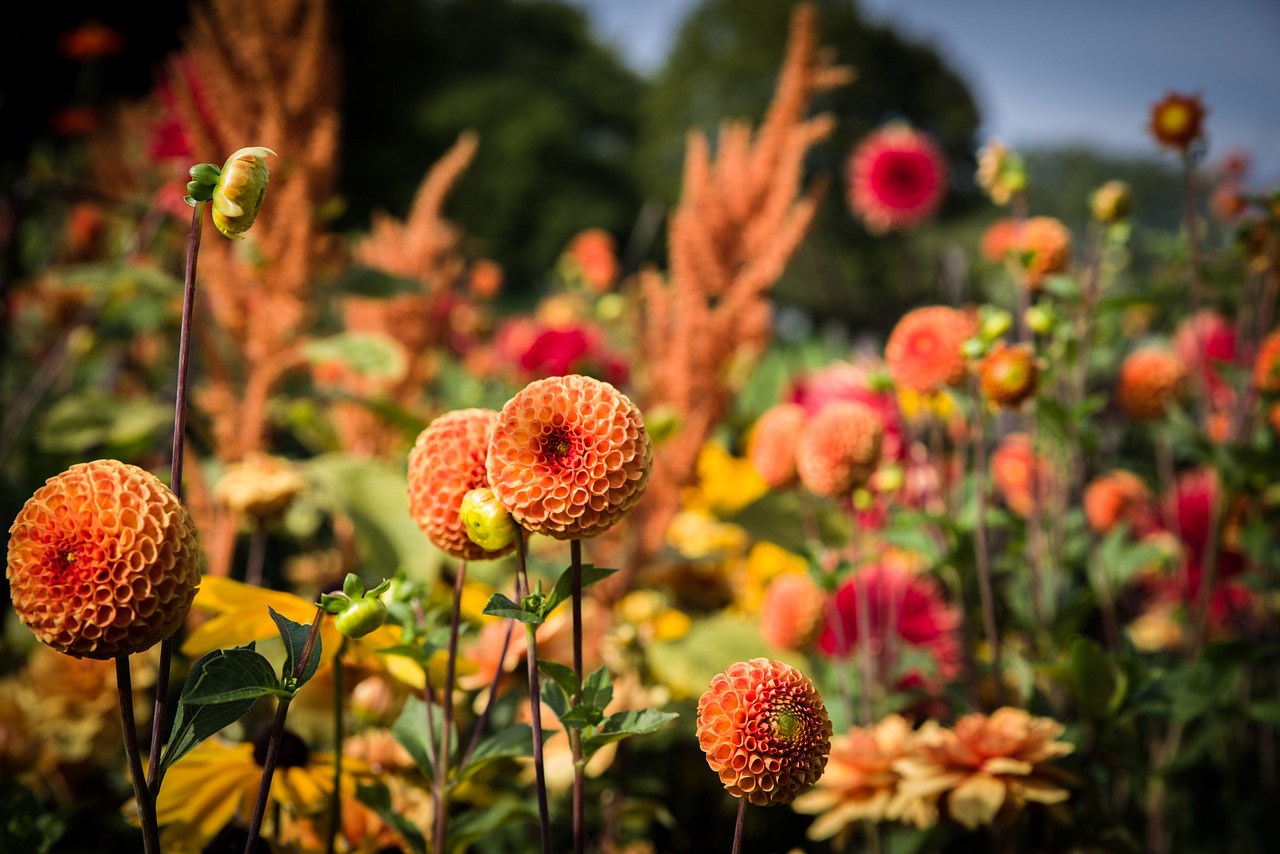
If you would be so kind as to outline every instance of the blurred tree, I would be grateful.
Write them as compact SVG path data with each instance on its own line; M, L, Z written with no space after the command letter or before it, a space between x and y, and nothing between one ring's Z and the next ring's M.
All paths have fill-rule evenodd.
M339 224L352 229L365 229L375 206L403 216L426 169L468 128L479 132L479 153L451 201L450 216L482 243L475 251L499 259L516 279L542 276L574 232L597 225L624 239L640 206L630 168L642 82L611 51L593 40L583 12L553 0L371 0L358 6L343 5L340 31L346 58L343 153L343 190L348 204Z
M967 86L933 47L908 40L888 27L864 20L855 1L819 0L820 43L835 48L839 62L852 65L859 75L852 85L817 98L814 110L832 110L839 124L835 135L812 152L809 166L836 179L811 236L774 294L815 314L837 316L853 324L887 325L907 305L933 296L933 276L908 250L911 237L871 238L849 212L844 199L845 167L849 151L867 132L892 119L903 119L934 136L950 161L952 191L942 212L944 218L973 205L974 136L980 115ZM705 0L684 23L668 62L656 78L644 102L637 169L644 192L674 204L681 170L685 133L692 126L712 128L725 117L760 116L772 90L784 44L788 11L795 0Z

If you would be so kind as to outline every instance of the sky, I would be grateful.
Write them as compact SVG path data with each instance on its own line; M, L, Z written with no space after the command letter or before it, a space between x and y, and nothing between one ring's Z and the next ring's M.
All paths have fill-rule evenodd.
M1151 105L1170 91L1200 94L1208 109L1209 162L1215 162L1231 149L1245 149L1253 156L1253 181L1266 188L1280 181L1280 0L933 0L861 0L860 5L868 19L892 24L913 37L931 44L967 79L983 113L982 137L1000 139L1014 146L1081 143L1122 154L1156 154L1145 127ZM682 21L700 0L571 0L586 9L600 38L616 47L636 70L646 74L661 67Z

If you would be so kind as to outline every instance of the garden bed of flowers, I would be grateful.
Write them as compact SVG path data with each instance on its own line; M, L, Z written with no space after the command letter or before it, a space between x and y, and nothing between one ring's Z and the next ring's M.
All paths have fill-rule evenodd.
M86 170L108 190L67 212L65 241L40 275L7 293L8 364L25 366L0 433L5 458L33 431L43 459L65 459L13 507L0 698L0 851L592 852L1263 851L1279 790L1280 654L1277 630L1280 504L1280 195L1251 190L1244 158L1207 165L1205 100L1182 92L1152 99L1151 145L1180 166L1178 231L1147 235L1132 218L1133 189L1116 179L1075 200L1083 230L1032 209L1033 173L1020 153L992 140L978 152L975 180L990 211L953 299L927 301L864 339L779 334L771 291L808 234L824 190L838 190L868 234L899 239L933 220L950 186L947 160L927 131L895 120L866 136L834 176L806 172L806 155L841 119L810 109L825 93L860 82L819 43L815 8L797 5L772 104L763 116L688 134L679 203L666 219L665 261L624 271L614 235L593 227L572 238L530 311L504 309L502 273L443 212L484 141L468 131L426 172L407 217L378 216L358 239L342 245L317 213L332 191L337 113L320 85L324 4L299 4L290 67L244 64L245 50L272 22L233 16L245 3L223 0L202 16L155 102L122 114L91 148Z

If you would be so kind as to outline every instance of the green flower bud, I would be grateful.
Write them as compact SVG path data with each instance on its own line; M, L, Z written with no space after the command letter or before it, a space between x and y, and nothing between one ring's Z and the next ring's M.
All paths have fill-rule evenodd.
M366 591L363 582L353 573L348 573L344 581L343 591L333 594L322 594L320 608L335 616L335 626L344 637L355 639L365 636L383 625L387 616L387 608L379 597L390 588L390 580L385 580L371 590Z
M1037 334L1048 334L1055 328L1057 318L1051 306L1045 305L1035 305L1028 308L1023 316L1028 327Z
M678 432L682 425L682 419L674 407L666 404L660 404L644 414L644 423L652 444L656 446L671 438Z
M460 516L470 540L488 551L501 551L513 542L517 533L517 528L510 514L496 497L492 489L486 488L477 488L469 491L464 496L459 509Z
M235 152L223 166L212 195L214 225L223 235L231 239L243 239L243 235L253 224L261 208L269 178L269 172L265 158L268 154L275 155L273 150L263 147L247 147Z
M991 309L983 313L980 334L985 341L990 342L1000 338L1012 328L1013 318L1011 313L1002 309Z
M1132 211L1132 193L1128 184L1118 180L1111 180L1102 185L1091 194L1090 203L1093 217L1101 223L1112 224L1127 218Z

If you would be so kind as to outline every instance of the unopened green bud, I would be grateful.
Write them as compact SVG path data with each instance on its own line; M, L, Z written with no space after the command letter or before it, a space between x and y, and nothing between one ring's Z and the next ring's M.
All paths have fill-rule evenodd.
M1132 194L1128 184L1117 179L1105 183L1092 193L1090 200L1092 216L1101 223L1112 224L1127 218L1132 210Z
M980 332L982 339L988 342L998 339L1005 335L1012 327L1013 318L1011 313L1002 309L992 309L984 312Z
M387 615L386 607L379 597L389 589L390 582L386 579L374 588L366 591L363 582L354 573L349 573L344 580L343 591L332 594L321 594L320 607L328 613L335 615L335 626L344 637L355 639L365 636L383 625Z
M964 357L969 360L975 360L980 358L985 354L987 347L987 342L981 338L968 338L963 342L961 350Z
M268 154L275 155L273 150L263 147L247 147L235 152L223 166L212 195L214 224L223 235L231 239L243 239L243 235L253 224L261 208L269 179L269 170L265 159Z
M666 404L661 404L645 413L644 418L645 427L654 446L659 445L676 434L682 425L682 419L674 407Z
M1028 328L1038 334L1048 334L1054 329L1057 320L1055 312L1050 306L1041 304L1029 307L1024 314L1024 319Z
M512 517L497 498L492 489L486 488L477 488L469 491L464 496L458 511L470 540L488 551L501 551L513 542L517 534L517 528Z

